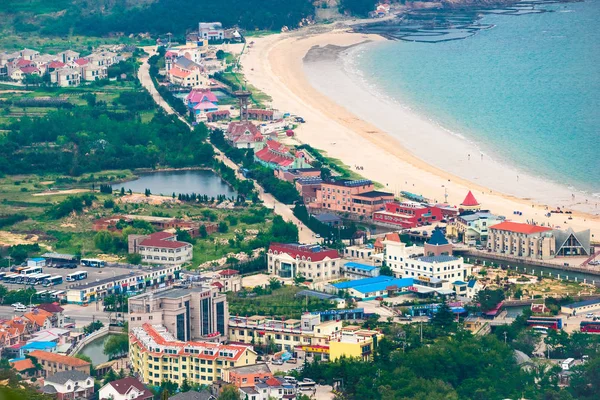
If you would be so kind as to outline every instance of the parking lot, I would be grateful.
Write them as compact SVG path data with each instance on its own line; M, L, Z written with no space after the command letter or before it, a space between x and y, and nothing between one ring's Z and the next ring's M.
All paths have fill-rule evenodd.
M102 268L98 268L82 266L78 266L76 269L49 267L42 267L42 273L51 275L52 276L59 275L63 277L63 283L46 288L39 284L34 287L39 290L64 290L73 285L108 278L110 277L128 274L134 270L122 267L117 267L107 266ZM87 279L74 282L67 282L65 277L73 272L87 271L88 275ZM10 290L15 290L27 288L30 285L24 284L13 284L2 281L2 285L6 286ZM7 267L1 270L8 274L12 274Z

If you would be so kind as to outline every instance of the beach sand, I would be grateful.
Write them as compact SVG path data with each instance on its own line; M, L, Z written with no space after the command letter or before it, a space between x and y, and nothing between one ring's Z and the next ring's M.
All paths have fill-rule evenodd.
M574 201L568 189L522 174L516 180L517 169L485 159L481 161L479 152L466 141L454 137L444 130L406 108L382 101L351 82L351 77L345 76L333 48L315 52L315 46L350 46L366 42L386 40L379 36L354 33L343 30L324 31L322 27L252 39L254 43L241 58L243 72L250 83L271 96L273 108L301 116L307 121L297 129L297 139L325 152L351 166L360 165L363 169L358 172L367 178L380 183L390 192L409 191L443 203L446 193L449 204L458 206L470 189L484 208L515 221L531 220L562 228L571 227L575 230L592 229L593 241L600 239L600 218L593 197L586 203L583 195L576 193ZM563 214L544 217L546 206L553 210L558 206L573 209L573 220ZM411 136L418 136L433 143L430 156L424 155ZM393 114L393 118L372 119L382 112ZM439 159L444 162L426 162L427 158ZM514 210L522 211L522 216L514 216ZM312 48L310 56L304 59ZM333 92L332 96L323 95Z

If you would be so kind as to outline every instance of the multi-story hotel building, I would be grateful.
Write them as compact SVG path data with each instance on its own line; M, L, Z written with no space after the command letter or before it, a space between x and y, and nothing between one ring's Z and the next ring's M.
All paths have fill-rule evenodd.
M489 233L487 245L488 249L495 253L518 257L525 257L539 259L549 259L554 257L556 253L556 244L552 232L553 228L527 224L506 221L489 227Z
M385 210L385 204L394 200L394 194L374 190L374 185L372 181L368 180L339 180L335 181L322 182L320 188L316 192L316 200L308 205L310 208L352 214L356 214L370 218L375 211Z
M363 329L356 329L352 327L343 327L342 320L322 321L320 315L312 314L303 314L300 320L295 319L281 320L272 319L264 316L238 317L231 317L229 321L229 342L262 345L273 343L278 349L292 352L300 349L311 354L318 354L325 360L334 360L342 356L369 358L377 344L377 339L382 337L381 332Z
M465 264L462 257L454 257L452 254L452 248L445 239L441 241L436 237L429 241L432 243L427 243L425 248L415 247L406 248L405 244L401 242L391 241L384 241L385 247L385 264L390 267L395 277L400 278L406 277L419 278L434 278L451 282L458 280L466 280L471 273L472 267L470 264Z
M283 278L294 278L298 276L302 276L315 282L333 279L340 277L340 268L341 260L340 255L337 250L331 249L327 249L319 245L286 244L276 243L271 243L269 248L267 257L268 265L268 272L273 275Z
M218 341L227 338L227 321L229 317L228 307L225 294L219 293L218 288L211 286L202 286L204 287L176 288L149 292L129 298L129 329L140 327L146 324L156 324L165 326L173 335L179 341L202 340Z
M132 369L144 383L158 386L163 381L170 381L181 385L185 379L189 384L201 384L208 385L221 378L229 368L256 364L257 355L252 346L240 345L224 345L208 342L180 341L174 336L162 325L152 325L147 323L140 326L130 329L129 338L130 345L129 358L131 362Z
M476 212L467 212L459 215L452 224L448 225L447 231L449 236L457 238L460 241L469 245L481 245L485 246L487 244L489 227L497 224L503 221L504 217L494 215L487 211L478 211Z
M193 245L186 242L177 241L176 235L168 232L158 232L148 235L128 235L128 241L129 253L136 253L140 254L143 262L165 265L179 265L191 260L193 256Z

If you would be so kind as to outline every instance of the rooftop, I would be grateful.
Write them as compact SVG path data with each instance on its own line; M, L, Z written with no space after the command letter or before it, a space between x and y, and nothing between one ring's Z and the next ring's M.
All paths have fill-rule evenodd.
M379 276L377 277L355 280L331 285L337 289L353 289L361 293L368 293L382 291L391 287L402 288L412 286L414 282L414 278L396 278L389 276Z
M89 366L91 364L88 362L74 357L61 355L54 353L44 351L36 350L28 354L38 360L42 360L54 362L75 367Z
M354 196L362 197L373 198L388 196L395 196L391 193L379 191L368 191L370 192L366 192L355 194Z
M65 384L68 380L75 382L80 381L84 381L89 378L91 379L90 374L84 373L77 370L70 370L68 371L64 371L58 372L46 378L44 382L49 382L61 384Z
M269 367L266 363L259 363L252 365L248 365L230 368L230 371L235 372L239 374L262 373L271 373L271 371Z
M353 268L365 271L372 271L376 269L380 269L378 268L380 267L374 266L353 262L349 262L344 265L344 266L349 268Z
M461 204L461 206L471 207L478 206L479 204L477 200L475 198L471 191L470 190Z
M419 257L418 260L421 261L428 263L437 263L455 261L459 260L459 258L457 257L446 255L441 255L437 256L427 256Z
M445 245L449 244L449 243L442 230L438 227L436 227L433 231L431 236L429 240L428 239L427 244L432 245L440 246L441 245Z
M130 391L131 387L134 387L140 391L144 392L141 397L143 399L154 396L152 394L146 386L138 380L132 377L128 377L121 379L110 382L107 384L113 387L118 393L122 395L126 395Z
M304 257L313 261L323 261L325 258L336 259L340 258L338 251L333 249L328 249L319 245L284 244L280 243L271 243L269 249L269 253L285 253L294 258L300 258Z
M552 228L516 222L505 221L498 224L489 227L489 229L499 230L511 232L515 233L530 234L540 233L554 230Z
M578 302L568 304L563 307L571 308L575 308L579 307L592 305L596 304L600 304L600 299L593 299L589 300L586 300Z

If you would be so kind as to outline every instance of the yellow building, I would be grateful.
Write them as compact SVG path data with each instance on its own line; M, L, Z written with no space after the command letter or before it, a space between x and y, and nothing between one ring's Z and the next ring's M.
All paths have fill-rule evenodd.
M377 331L363 329L357 326L346 326L329 343L329 360L334 361L342 357L360 358L364 360L368 360L372 358L374 352L379 342L383 338L383 334Z
M325 360L338 358L342 356L369 358L377 344L377 340L383 336L379 332L361 329L357 327L343 327L342 321L332 321L320 322L320 315L304 314L299 321L295 319L283 320L270 319L264 316L238 317L231 317L229 321L229 332L228 336L230 342L257 345L264 345L272 343L280 350L293 351L302 350L309 354L318 355Z
M154 325L144 324L143 326L131 329L129 337L130 347L129 357L132 365L132 370L138 374L144 383L152 385L159 385L163 381L171 381L181 385L185 379L192 384L204 384L209 385L214 381L222 378L227 372L229 368L256 364L257 355L251 346L237 345L223 345L206 342L185 342L179 341L161 325Z

